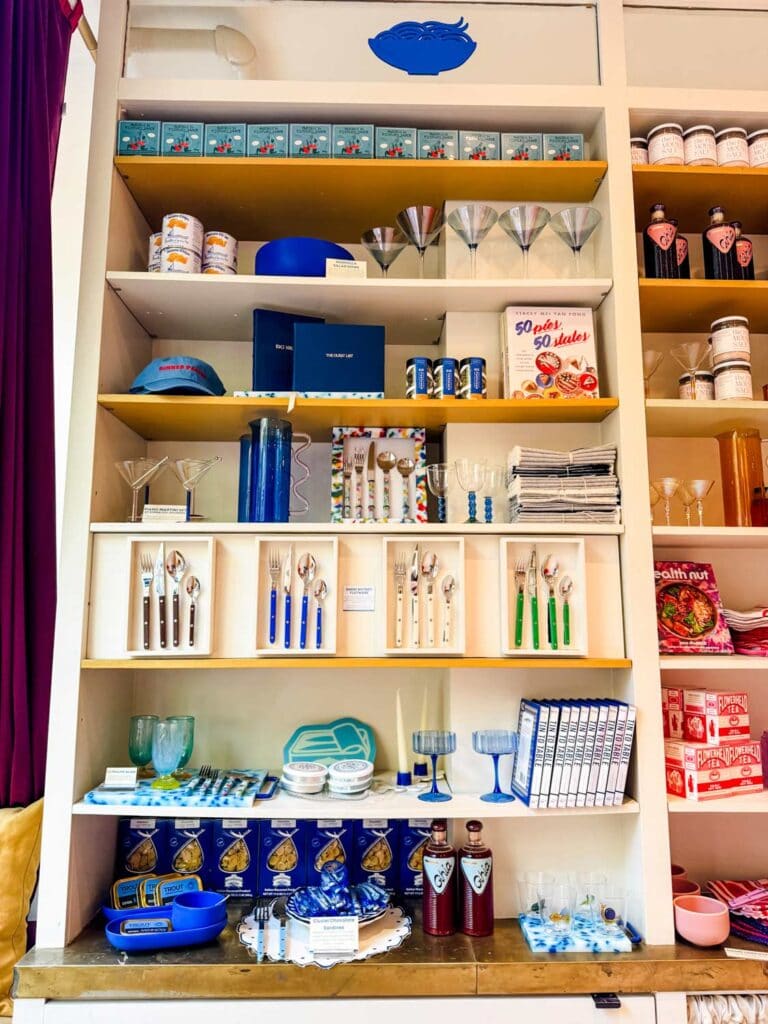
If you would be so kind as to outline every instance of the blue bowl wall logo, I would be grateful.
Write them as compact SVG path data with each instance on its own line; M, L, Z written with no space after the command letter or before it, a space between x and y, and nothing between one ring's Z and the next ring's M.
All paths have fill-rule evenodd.
M459 67L465 63L475 51L477 44L468 34L469 24L462 18L453 24L436 21L415 22L407 21L399 23L368 40L370 48L377 57L387 64L411 75L436 75Z

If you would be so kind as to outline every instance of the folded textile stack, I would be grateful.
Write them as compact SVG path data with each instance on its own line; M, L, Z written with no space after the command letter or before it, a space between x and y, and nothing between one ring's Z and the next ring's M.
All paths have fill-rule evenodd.
M749 941L768 945L768 879L742 881L724 880L707 882L705 887L714 897L723 901L729 906L732 934Z
M732 636L735 653L744 655L760 657L768 657L768 607L757 607L747 611L739 611L728 609L723 609L724 616Z
M620 523L620 489L615 470L617 452L615 444L560 451L515 446L508 455L510 478L508 493L511 522L575 522Z

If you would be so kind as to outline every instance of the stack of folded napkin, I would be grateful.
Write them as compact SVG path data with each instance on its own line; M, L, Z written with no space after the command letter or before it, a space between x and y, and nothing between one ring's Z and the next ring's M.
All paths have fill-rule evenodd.
M764 657L768 656L768 607L757 607L747 611L739 611L728 609L723 610L726 621L732 636L735 653L750 656Z
M508 455L510 478L508 493L511 522L563 522L620 523L620 487L615 471L617 450L615 445L603 445L563 452L517 446Z

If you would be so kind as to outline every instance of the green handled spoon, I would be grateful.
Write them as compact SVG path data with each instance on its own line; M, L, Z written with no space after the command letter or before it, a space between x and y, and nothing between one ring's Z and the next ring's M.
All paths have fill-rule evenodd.
M563 642L564 646L569 646L571 641L570 632L570 607L569 600L573 587L573 580L567 575L562 578L560 584L559 591L562 602L563 634Z

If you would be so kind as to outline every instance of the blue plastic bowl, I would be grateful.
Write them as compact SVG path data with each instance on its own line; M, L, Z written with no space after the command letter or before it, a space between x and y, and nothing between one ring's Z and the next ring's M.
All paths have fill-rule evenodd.
M180 894L173 902L170 909L172 923L174 930L180 930L205 928L226 920L226 896L207 891L198 891Z
M325 258L353 260L353 254L338 244L320 239L308 237L287 237L268 242L258 250L255 260L255 274L273 276L325 277Z

